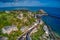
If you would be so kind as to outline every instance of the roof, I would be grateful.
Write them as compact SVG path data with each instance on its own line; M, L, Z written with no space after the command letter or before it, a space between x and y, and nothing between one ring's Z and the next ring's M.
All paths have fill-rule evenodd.
M10 26L5 26L4 29L7 30L11 29L12 28L17 27L14 25Z
M0 40L7 40L9 38L5 37L0 36Z
M18 30L16 26L14 25L10 26L4 26L6 27L2 28L2 32L5 33L10 34L11 31L17 31Z

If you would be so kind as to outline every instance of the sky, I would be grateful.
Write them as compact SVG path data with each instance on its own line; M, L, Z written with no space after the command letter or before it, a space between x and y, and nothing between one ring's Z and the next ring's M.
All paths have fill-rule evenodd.
M35 6L42 7L55 7L60 8L60 0L0 0L0 7L10 7L23 6L30 6L37 7Z

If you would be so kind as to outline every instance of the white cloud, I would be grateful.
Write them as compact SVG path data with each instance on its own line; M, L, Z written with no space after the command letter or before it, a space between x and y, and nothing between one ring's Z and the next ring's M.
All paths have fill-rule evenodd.
M8 7L9 6L39 6L43 4L44 3L40 3L39 1L21 1L17 2L13 2L9 3L11 2L7 3L1 3L1 4L0 8L2 6Z
M25 0L25 1L14 2L10 2L4 3L0 2L0 7L8 7L21 6L34 6L47 7L60 7L59 5L60 3L55 1L42 2L40 1L29 1Z

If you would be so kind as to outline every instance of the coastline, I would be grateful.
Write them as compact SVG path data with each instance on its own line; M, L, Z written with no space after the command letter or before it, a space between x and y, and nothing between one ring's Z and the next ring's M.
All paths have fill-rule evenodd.
M48 30L52 38L54 38L54 40L58 40L58 37L60 40L60 36L52 30L50 26L46 24L47 23L42 20L44 19L40 19L44 22L44 25L46 25L48 29L46 31ZM50 15L46 13L48 12L46 12L43 10L42 9L42 13L45 14L41 16L45 16L45 15L48 16ZM40 13L40 15L41 15L41 14ZM48 15L46 15L46 14L47 14Z
M55 38L56 35L52 29L49 27L51 26L49 26L43 21L48 27L49 31L50 29L52 33L52 36L53 34ZM45 15L45 14L44 13L44 15Z
M53 36L54 34L54 36L57 40L60 39L60 36L52 30L50 26L48 26L44 21L43 21L45 24L45 26L46 24L48 28L52 33Z

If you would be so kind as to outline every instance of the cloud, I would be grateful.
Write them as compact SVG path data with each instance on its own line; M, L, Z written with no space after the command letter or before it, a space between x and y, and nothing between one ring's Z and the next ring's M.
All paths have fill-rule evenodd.
M60 3L55 1L38 1L34 0L36 1L26 0L21 0L23 1L13 2L5 2L7 3L0 2L0 7L10 7L23 6L34 6L47 7L60 7L59 3L60 5Z
M4 3L0 3L0 7L6 7L11 6L9 7L14 6L39 6L44 4L38 1L20 1L18 2L12 2Z

